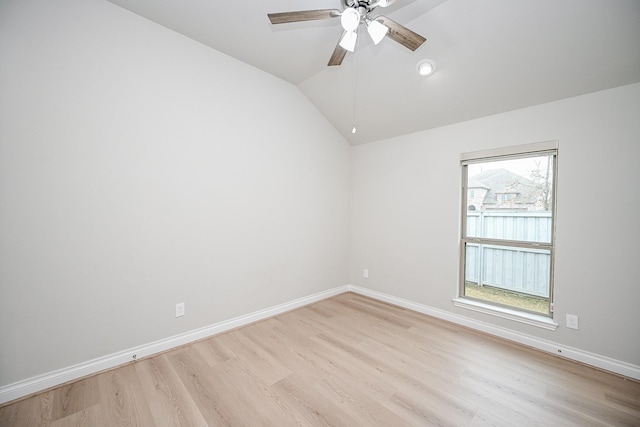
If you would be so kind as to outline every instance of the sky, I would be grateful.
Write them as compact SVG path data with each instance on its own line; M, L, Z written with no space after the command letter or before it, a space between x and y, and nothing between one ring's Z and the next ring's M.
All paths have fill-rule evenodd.
M472 177L482 172L489 170L503 168L531 180L531 171L536 170L540 167L542 176L546 175L547 159L550 156L542 156L523 158L509 159L500 161L477 163L472 163L468 165L468 176ZM550 170L550 175L552 174L552 170Z

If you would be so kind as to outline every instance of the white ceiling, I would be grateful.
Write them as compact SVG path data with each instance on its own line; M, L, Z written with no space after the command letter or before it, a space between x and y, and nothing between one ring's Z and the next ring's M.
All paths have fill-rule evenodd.
M348 53L341 67L326 67L328 60L342 32L339 19L271 25L266 13L331 8L342 9L342 0L109 0L131 11L296 85L338 130L353 144L365 143L640 81L640 0L399 0L388 8L377 8L371 15L385 15L427 38L427 42L413 53L387 37L376 47L363 32L355 54ZM437 63L437 73L427 78L417 75L416 64L427 57ZM350 134L355 122L358 133Z

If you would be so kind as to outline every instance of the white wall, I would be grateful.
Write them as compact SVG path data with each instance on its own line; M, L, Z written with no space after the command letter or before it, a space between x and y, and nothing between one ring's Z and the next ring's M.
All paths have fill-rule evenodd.
M352 148L351 173L350 283L448 312L635 365L640 365L640 293L638 261L640 257L640 170L637 165L640 154L640 84L627 86L356 147ZM559 140L555 294L556 319L562 325L554 332L454 307L451 299L457 296L459 260L458 250L461 184L459 153L546 140ZM566 313L579 315L580 330L571 330L563 327ZM363 267L369 269L369 279L362 278Z
M265 308L347 283L349 146L296 87L101 0L1 1L0 7L0 386ZM186 302L186 316L176 319L173 312L176 303Z

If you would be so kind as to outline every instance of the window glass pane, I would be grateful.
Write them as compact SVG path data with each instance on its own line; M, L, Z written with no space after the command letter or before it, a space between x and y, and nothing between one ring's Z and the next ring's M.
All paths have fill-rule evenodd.
M522 248L497 245L467 243L465 247L465 263L464 295L472 298L543 314L549 314L551 254L549 250Z
M488 162L472 163L467 166L467 237L472 237L550 243L552 237L553 167L554 155L540 155L535 157L517 158Z

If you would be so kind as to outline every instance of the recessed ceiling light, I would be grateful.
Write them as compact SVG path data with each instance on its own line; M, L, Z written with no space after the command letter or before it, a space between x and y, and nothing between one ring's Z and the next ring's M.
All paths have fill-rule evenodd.
M423 76L428 76L434 73L436 69L436 65L434 61L429 59L424 59L417 64L417 69L419 74Z

